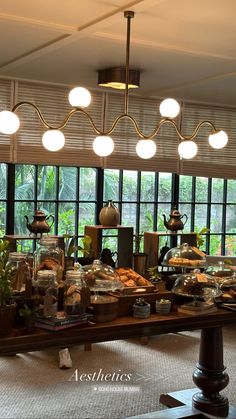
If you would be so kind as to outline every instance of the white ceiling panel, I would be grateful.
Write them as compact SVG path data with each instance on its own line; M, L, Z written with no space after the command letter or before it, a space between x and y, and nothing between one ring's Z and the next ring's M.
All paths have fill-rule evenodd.
M89 0L84 1L70 0L60 2L53 0L49 2L43 0L39 3L25 0L20 1L14 0L10 1L0 1L0 76L72 85L78 84L93 88L97 87L97 69L125 64L126 22L122 13L127 9L135 11L135 17L131 22L131 35L130 66L141 70L141 88L136 93L140 95L163 97L169 95L180 99L202 102L223 104L236 107L235 87L236 63L236 27L235 23L236 9L236 0L134 0L129 2L120 0L109 1Z

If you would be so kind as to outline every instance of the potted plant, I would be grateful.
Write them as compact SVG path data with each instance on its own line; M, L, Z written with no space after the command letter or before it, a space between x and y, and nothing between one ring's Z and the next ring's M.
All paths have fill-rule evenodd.
M12 280L15 274L15 269L8 263L9 251L9 242L5 239L0 239L0 334L6 334L10 332L13 325L14 320L16 313L16 304L13 300Z
M76 236L75 236L68 238L68 236L67 235L68 240L65 243L65 254L66 258L70 260L70 264L69 262L70 267L73 266L75 257L75 253L82 254L80 255L82 256L78 257L78 262L82 265L88 264L92 262L93 258L89 256L93 255L92 242L92 238L88 235L83 235L85 236L80 239L78 246L76 243Z
M134 235L135 251L133 254L133 269L139 274L144 276L146 274L147 258L147 254L143 252L140 251L141 245L141 243L143 239L143 233L137 233Z
M196 236L197 246L199 248L204 245L205 241L205 238L202 236L210 232L210 229L206 227L205 227L203 228L198 232L196 232Z
M26 331L28 332L32 331L33 328L35 323L35 319L37 315L38 309L39 308L30 307L27 305L25 303L23 307L19 309L19 315L24 318L25 328Z

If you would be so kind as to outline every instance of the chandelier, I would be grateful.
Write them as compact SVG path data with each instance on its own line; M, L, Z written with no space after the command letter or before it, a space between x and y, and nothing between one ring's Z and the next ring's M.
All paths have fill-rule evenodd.
M82 87L76 87L69 92L69 102L73 108L66 115L62 124L58 126L53 126L48 123L43 116L39 108L33 103L26 101L18 102L12 109L12 111L4 111L0 112L0 132L4 134L14 134L20 127L20 120L16 113L22 107L32 107L35 111L46 130L42 137L43 146L50 151L57 151L64 147L65 142L65 138L62 131L70 119L75 114L82 114L86 116L95 134L97 135L93 142L93 149L96 154L102 157L110 156L114 149L114 142L110 136L118 124L123 120L130 120L139 140L136 146L136 152L139 157L146 159L153 157L156 152L156 145L154 139L163 125L168 124L173 126L180 141L178 148L179 157L186 159L190 159L197 155L198 148L196 142L193 141L203 125L207 125L211 127L211 132L209 136L209 144L216 149L221 149L228 143L228 135L223 130L217 130L213 123L207 120L200 122L193 131L192 135L184 136L180 131L177 124L174 120L181 108L175 99L166 99L161 102L159 110L162 118L153 131L147 135L140 128L136 120L129 112L129 84L130 70L129 66L130 46L130 38L131 20L134 16L134 11L125 11L124 16L127 20L126 58L125 75L124 104L124 113L117 116L109 129L105 130L98 129L89 113L84 109L91 103L91 96L88 90Z

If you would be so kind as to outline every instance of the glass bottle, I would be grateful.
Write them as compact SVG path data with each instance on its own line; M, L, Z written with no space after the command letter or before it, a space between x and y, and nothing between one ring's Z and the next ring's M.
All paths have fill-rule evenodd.
M25 296L30 298L32 293L32 274L30 265L29 260L30 256L26 253L20 252L10 252L9 255L8 265L13 269L14 273L12 277L12 287L14 292L21 293L23 292Z
M34 278L37 278L37 271L48 270L53 270L56 274L56 278L57 282L61 282L63 278L64 262L64 251L57 246L58 242L57 238L51 237L44 237L40 239L40 245L38 249L34 253Z

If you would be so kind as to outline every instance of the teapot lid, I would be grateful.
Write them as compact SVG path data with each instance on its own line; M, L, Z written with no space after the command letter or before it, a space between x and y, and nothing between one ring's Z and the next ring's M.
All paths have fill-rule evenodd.
M45 218L46 215L42 210L38 209L36 209L34 215L37 216L44 216Z
M171 212L170 216L180 216L181 215L177 208L175 206Z

